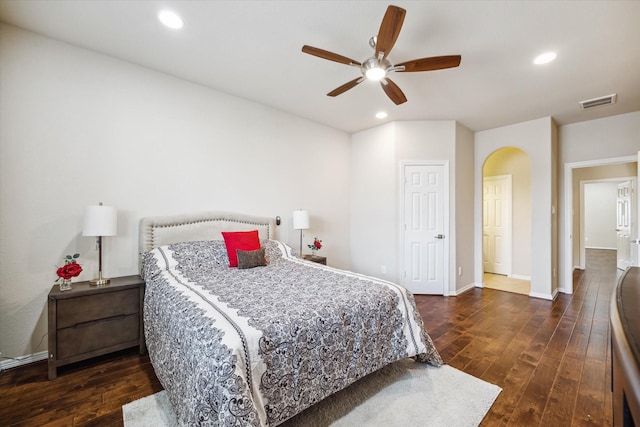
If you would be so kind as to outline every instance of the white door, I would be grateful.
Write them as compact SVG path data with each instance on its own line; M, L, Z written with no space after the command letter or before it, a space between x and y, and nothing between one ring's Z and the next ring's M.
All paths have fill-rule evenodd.
M618 184L616 204L617 207L616 212L617 256L617 268L624 270L631 265L630 251L631 237L631 213L632 193L633 189L631 181L625 181Z
M512 179L511 175L483 177L483 271L489 273L511 275L511 214L512 196L511 191Z
M435 294L444 295L445 291L446 264L445 247L446 232L445 225L446 218L445 191L447 191L445 180L445 165L404 165L403 218L404 222L403 245L404 280L403 285L412 292L418 294Z

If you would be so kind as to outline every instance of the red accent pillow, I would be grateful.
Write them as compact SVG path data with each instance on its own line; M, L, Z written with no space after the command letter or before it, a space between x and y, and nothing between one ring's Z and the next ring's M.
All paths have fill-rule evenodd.
M253 231L223 232L222 233L226 247L229 260L229 267L237 267L238 263L236 249L248 251L256 250L261 248L259 237L258 230L251 230Z

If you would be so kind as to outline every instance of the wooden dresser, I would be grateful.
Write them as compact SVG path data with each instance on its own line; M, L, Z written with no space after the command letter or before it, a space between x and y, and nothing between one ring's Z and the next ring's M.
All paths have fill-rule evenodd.
M102 286L93 286L86 282L77 282L72 284L72 290L60 291L58 285L53 286L48 296L48 375L50 380L56 378L58 367L127 348L138 347L141 354L146 351L144 340L142 313L144 294L144 282L139 275L111 279L109 284Z
M614 426L640 426L640 267L631 267L625 271L614 291L610 306L612 369L613 406L613 416Z

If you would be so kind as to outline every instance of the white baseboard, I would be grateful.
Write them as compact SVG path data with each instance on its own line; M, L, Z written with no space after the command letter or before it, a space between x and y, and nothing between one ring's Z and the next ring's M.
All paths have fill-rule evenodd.
M529 296L532 297L549 300L554 300L557 295L557 289L552 293L554 294L549 294L533 292L530 292Z
M17 367L25 365L47 359L48 351L44 351L33 354L0 360L0 371Z
M457 296L474 288L476 285L475 283L471 283L467 285L450 293L450 295Z
M571 294L574 292L569 292L566 288L562 287L561 287L557 289L558 292L566 294Z

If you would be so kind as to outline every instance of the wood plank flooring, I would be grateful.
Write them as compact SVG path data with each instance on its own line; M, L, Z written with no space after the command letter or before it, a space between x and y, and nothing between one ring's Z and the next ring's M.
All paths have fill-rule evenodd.
M615 265L615 251L589 250L587 254L587 269L574 274L574 295L560 294L554 302L496 290L476 288L457 297L416 296L416 302L431 336L447 364L502 387L503 391L483 421L481 426L612 426L610 379L609 320L609 300L618 275ZM121 405L162 390L147 356L128 351L114 355L62 368L56 381L48 381L46 361L6 371L0 374L0 426L122 426Z
M589 250L587 254L587 269L574 272L574 295L559 294L555 301L540 300L521 295L487 289L474 289L457 297L445 299L429 296L417 296L416 300L430 334L446 363L475 376L500 386L504 389L481 424L485 426L612 426L611 391L610 385L609 310L610 297L619 275L615 265L615 251Z

